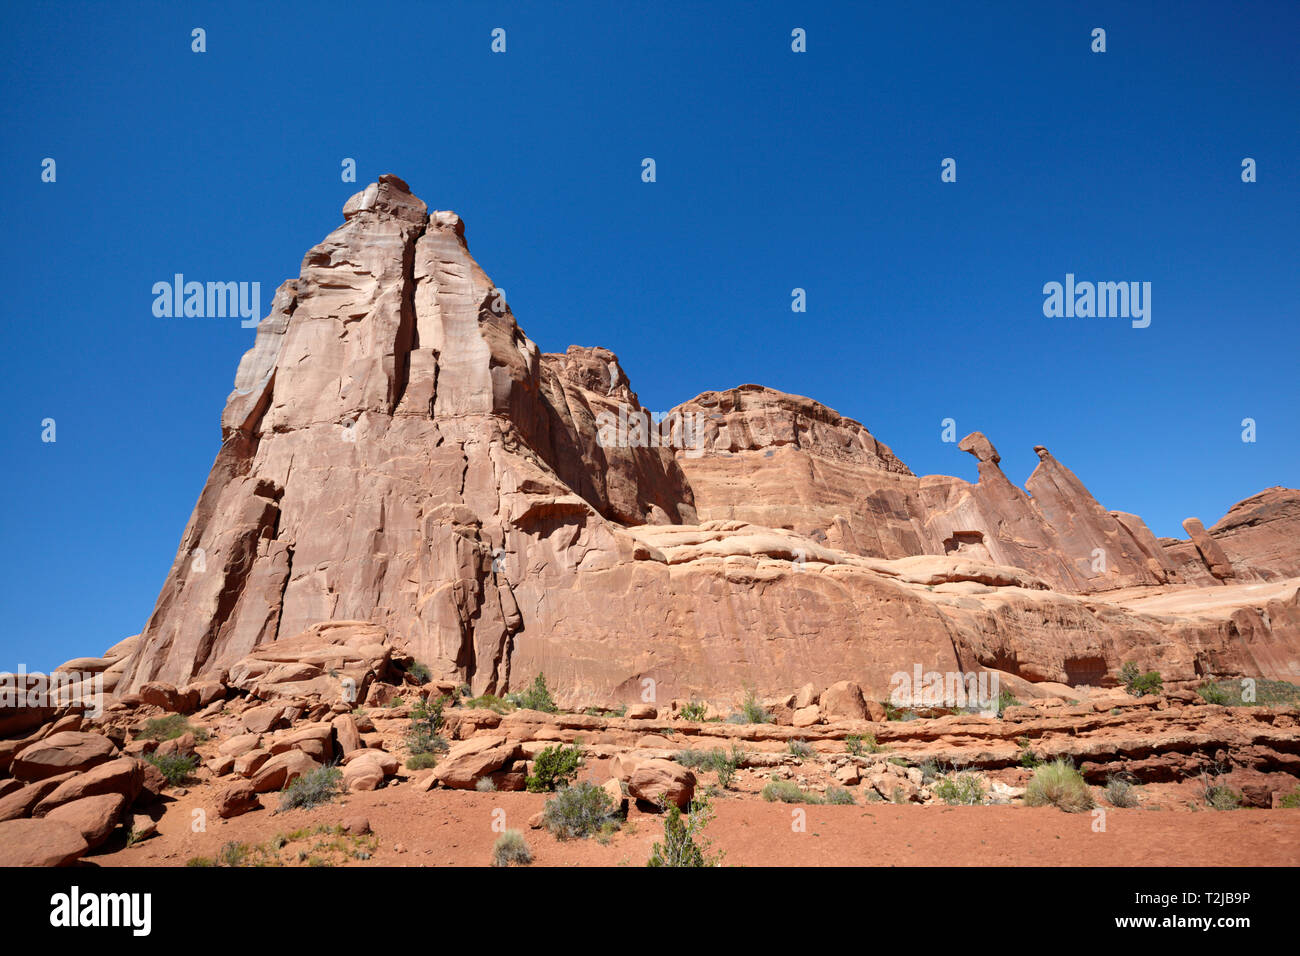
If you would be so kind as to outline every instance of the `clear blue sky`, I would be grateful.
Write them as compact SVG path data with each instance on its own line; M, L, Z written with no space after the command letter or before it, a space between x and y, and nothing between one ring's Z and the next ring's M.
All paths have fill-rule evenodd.
M1180 535L1183 517L1216 521L1231 504L1270 485L1300 483L1296 374L1300 3L1035 3L799 4L418 3L8 4L0 15L0 152L9 203L0 241L5 280L0 667L48 668L142 629L219 444L219 414L252 333L235 319L155 319L150 288L178 272L203 280L261 281L264 301L340 219L344 199L383 172L398 173L432 206L462 214L473 254L503 289L526 332L548 352L576 343L613 348L648 409L663 410L702 391L755 382L813 397L864 423L917 472L975 477L974 460L940 440L942 418L990 436L1012 481L1023 482L1044 443L1109 507L1143 514L1157 534ZM1044 318L1042 286L1070 272L1082 279L1151 281L1153 322ZM357 159L358 185L340 181L342 158ZM1241 158L1257 160L1258 183L1241 183ZM790 312L792 288L807 289L807 314ZM940 183L942 158L957 159L957 183ZM1107 53L1090 52L1092 28L1107 29ZM641 182L642 157L656 158L658 182ZM207 30L207 53L191 53L192 28ZM41 183L42 158L57 160L57 183ZM792 28L807 30L807 53L790 51ZM1242 418L1257 420L1258 442L1241 442ZM494 27L506 29L507 53L489 51ZM43 418L57 420L57 443L41 443Z

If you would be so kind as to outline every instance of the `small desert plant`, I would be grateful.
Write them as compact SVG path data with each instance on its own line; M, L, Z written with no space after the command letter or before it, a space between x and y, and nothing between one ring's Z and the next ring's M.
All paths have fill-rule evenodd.
M1220 705L1228 705L1230 700L1230 696L1226 690L1217 683L1207 682L1198 688L1197 692L1206 703Z
M941 777L943 773L943 769L939 762L932 758L927 758L918 766L921 772L922 784L928 784Z
M232 867L243 866L249 854L249 847L241 842L229 841L222 846L217 857L217 865Z
M490 777L480 777L475 784L476 791L481 792L494 792L498 789L495 783Z
M702 833L714 815L707 798L696 796L685 816L677 806L670 806L664 822L664 841L653 845L650 857L647 863L647 867L705 867L720 866L722 854L710 855L711 842L702 837Z
M819 795L803 790L792 781L784 780L773 780L763 787L761 794L762 798L769 802L802 803L817 804L823 802Z
M1119 776L1113 776L1108 777L1105 791L1108 802L1113 806L1119 808L1129 808L1136 807L1139 802L1136 789L1131 782Z
M679 712L680 716L684 720L695 722L702 722L706 720L707 705L702 702L692 700L682 706Z
M432 673L429 667L423 663L416 661L406 669L406 674L414 679L417 684L423 685L429 683L432 679Z
M585 780L560 790L546 802L543 812L543 825L559 839L584 838L618 828L617 812L609 795L604 789Z
M492 854L492 866L497 867L507 867L513 863L523 865L531 864L533 858L523 834L517 830L506 830L497 839L494 844Z
M530 687L518 695L518 707L550 713L556 713L558 709L548 689L544 674L539 673Z
M813 748L804 739L796 739L788 742L788 752L792 755L802 758L811 757L814 753Z
M1156 671L1141 672L1138 666L1134 661L1124 662L1118 677L1132 696L1139 697L1149 694L1157 694L1163 689L1162 676Z
M1026 789L1024 801L1027 806L1035 807L1051 805L1067 812L1079 812L1090 809L1095 805L1092 796L1082 776L1065 757L1060 757L1050 763L1046 763L1037 767Z
M1007 707L1014 706L1019 706L1021 702L1008 690L1004 688L1000 691L997 703L997 714L1000 718Z
M434 768L437 764L437 758L435 754L431 752L423 752L410 755L405 763L406 768L410 770L420 770Z
M1210 783L1209 779L1202 775L1202 783L1203 797L1207 805L1216 810L1234 810L1240 808L1242 801L1241 795L1225 785Z
M1296 809L1300 808L1300 786L1297 786L1294 790L1280 797L1278 803L1279 808L1284 809Z
M847 753L856 756L870 753L872 754L881 752L884 748L879 745L873 733L851 734L846 736L845 740Z
M905 722L919 719L917 714L911 708L901 708L897 707L886 701L883 706L885 707L887 721L896 721Z
M745 695L739 709L728 718L728 723L747 724L761 724L772 723L774 718L758 700L755 689L751 687L746 689Z
M985 787L977 774L966 772L944 777L937 782L933 788L934 795L949 805L978 805L982 803L985 793Z
M1197 691L1207 702L1229 706L1257 706L1300 705L1300 686L1284 681L1251 678L1206 683Z
M288 784L282 792L278 812L296 808L309 809L332 800L341 792L342 772L337 766L331 765L317 768L296 778Z
M719 785L725 789L729 788L735 772L745 761L747 755L734 743L730 753L716 748L708 751L686 748L676 753L675 759L684 766L692 769L711 770L717 773Z
M477 697L465 699L461 705L467 708L473 708L488 709L503 715L514 709L514 705L508 701L491 694L484 694Z
M449 749L446 740L439 734L444 722L443 711L447 698L439 697L430 702L419 700L413 707L411 713L412 721L406 737L406 746L411 756L430 755Z
M825 802L829 804L838 805L848 805L855 804L856 802L851 792L846 788L833 785L827 787L825 794Z
M205 742L210 736L205 728L192 726L184 716L179 714L170 714L163 717L149 719L135 735L136 740L145 740L164 741L178 738L187 733L193 733L196 742Z
M545 748L535 757L533 773L526 778L526 785L529 792L544 792L553 791L568 785L576 775L581 758L581 750L575 746L566 748L559 745L553 745Z
M144 758L160 771L170 786L179 786L185 782L198 765L198 756L191 754L187 755L173 754L160 755L156 754L149 754Z
M1033 751L1027 739L1022 738L1020 742L1019 763L1022 767L1029 769L1034 769L1041 765L1042 761L1038 757Z

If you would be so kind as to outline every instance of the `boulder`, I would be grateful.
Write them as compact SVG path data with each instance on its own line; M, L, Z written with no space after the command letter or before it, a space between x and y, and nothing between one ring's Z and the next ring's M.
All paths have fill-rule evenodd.
M64 782L43 798L32 808L32 817L43 817L58 806L92 796L114 794L123 796L128 804L134 802L144 788L144 762L133 757L124 756L99 765Z
M63 732L52 735L25 748L16 755L9 770L16 779L27 781L37 780L72 771L84 771L113 758L118 750L107 737L96 733L74 732Z
M261 735L252 733L245 733L224 740L217 748L220 755L236 758L259 748L261 741Z
M319 722L290 730L272 742L269 749L273 755L285 752L292 749L300 750L320 763L328 763L333 757L333 727L330 723Z
M0 822L30 816L32 810L42 800L65 782L76 777L76 773L67 773L21 786L0 799Z
M864 697L860 685L851 681L841 681L831 685L820 697L820 706L822 713L828 717L839 719L866 720L868 714Z
M696 782L694 774L676 762L659 759L651 759L639 762L627 783L630 795L644 802L663 805L674 804L683 809L687 808L693 795Z
M355 751L362 749L362 743L356 719L351 713L343 713L334 718L331 724L337 746L341 754L345 756Z
M479 779L501 769L508 763L524 756L520 742L500 735L490 734L481 734L471 739L452 746L435 768L431 779L448 788L455 789L473 789Z
M269 758L251 778L252 785L257 794L280 790L297 778L318 768L320 764L300 750L291 750Z
M70 865L91 848L77 826L58 820L47 819L19 819L0 822L0 867L49 867Z
M268 749L255 749L244 753L237 757L233 769L234 774L244 777L252 777L273 756Z
M143 703L158 707L168 712L187 714L191 713L197 708L199 701L199 692L191 690L183 692L173 685L162 681L150 681L140 686L136 691Z
M804 709L818 702L820 696L814 684L810 682L805 684L796 692L794 701L792 706L796 711Z
M91 850L106 841L119 822L128 802L125 796L119 793L105 793L87 797L62 804L52 809L44 815L44 819L66 823L76 828Z
M257 734L262 734L285 724L283 716L283 707L279 705L263 705L244 711L241 716L246 733Z
M795 710L792 716L792 726L798 728L806 727L814 725L820 722L822 717L820 705L814 704Z
M260 808L257 790L253 782L246 780L234 780L218 791L216 798L217 816L226 819Z

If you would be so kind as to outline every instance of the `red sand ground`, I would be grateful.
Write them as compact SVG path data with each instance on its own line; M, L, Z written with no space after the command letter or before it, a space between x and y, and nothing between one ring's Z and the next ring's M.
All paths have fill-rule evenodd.
M715 799L716 818L706 833L729 865L764 866L1048 865L1075 866L1192 865L1292 866L1300 856L1300 810L1244 810L1106 809L1105 832L1094 832L1091 813L1067 814L1053 808L912 806L882 803L854 806L799 806L770 804L749 795ZM523 830L537 866L644 866L653 842L662 838L661 817L632 810L625 828L604 846L594 839L560 842L545 831L528 829L526 821L544 806L546 795L438 790L424 794L407 785L351 795L326 806L277 814L263 809L224 822L210 813L206 833L190 833L191 810L208 802L193 791L169 804L156 836L126 849L114 843L84 863L107 866L177 866L196 856L214 856L226 842L264 843L279 833L364 815L378 837L378 848L369 860L350 862L362 866L476 866L488 864L498 831L493 829L494 811L504 811L504 826ZM806 812L806 832L796 832L792 826L796 809Z

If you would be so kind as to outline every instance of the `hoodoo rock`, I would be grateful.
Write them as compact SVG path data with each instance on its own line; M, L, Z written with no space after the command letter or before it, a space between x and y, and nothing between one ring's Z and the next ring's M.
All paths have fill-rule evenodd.
M263 735L285 724L284 702L312 696L346 708L379 694L396 661L420 661L435 680L494 695L520 688L543 671L561 701L635 704L652 684L660 699L724 699L747 685L762 695L851 681L878 702L898 671L992 669L1029 682L1112 684L1123 660L1159 666L1167 681L1192 680L1205 674L1300 677L1299 492L1274 488L1242 503L1210 531L1189 522L1190 543L1156 538L1138 516L1106 509L1044 446L1024 490L1005 477L992 441L975 431L958 444L978 460L979 481L916 475L864 425L809 399L750 384L696 396L659 421L646 414L613 352L586 346L546 355L521 330L503 293L470 256L464 224L454 212L430 211L400 178L385 175L345 203L343 224L305 255L299 276L282 284L237 370L221 421L223 442L142 635L112 659L118 693L138 692L167 710L190 710L220 698L220 685L264 703L242 713L243 731ZM435 776L445 786L467 786L520 757L505 739L492 753L454 751ZM296 748L251 767L266 742L235 757L235 774L257 773L256 790L275 788L308 757ZM33 780L73 759L19 755L13 763ZM348 721L333 724L340 749L351 755L365 744ZM334 745L323 731L311 753L323 759ZM1225 585L1264 581L1265 591L1229 591Z

